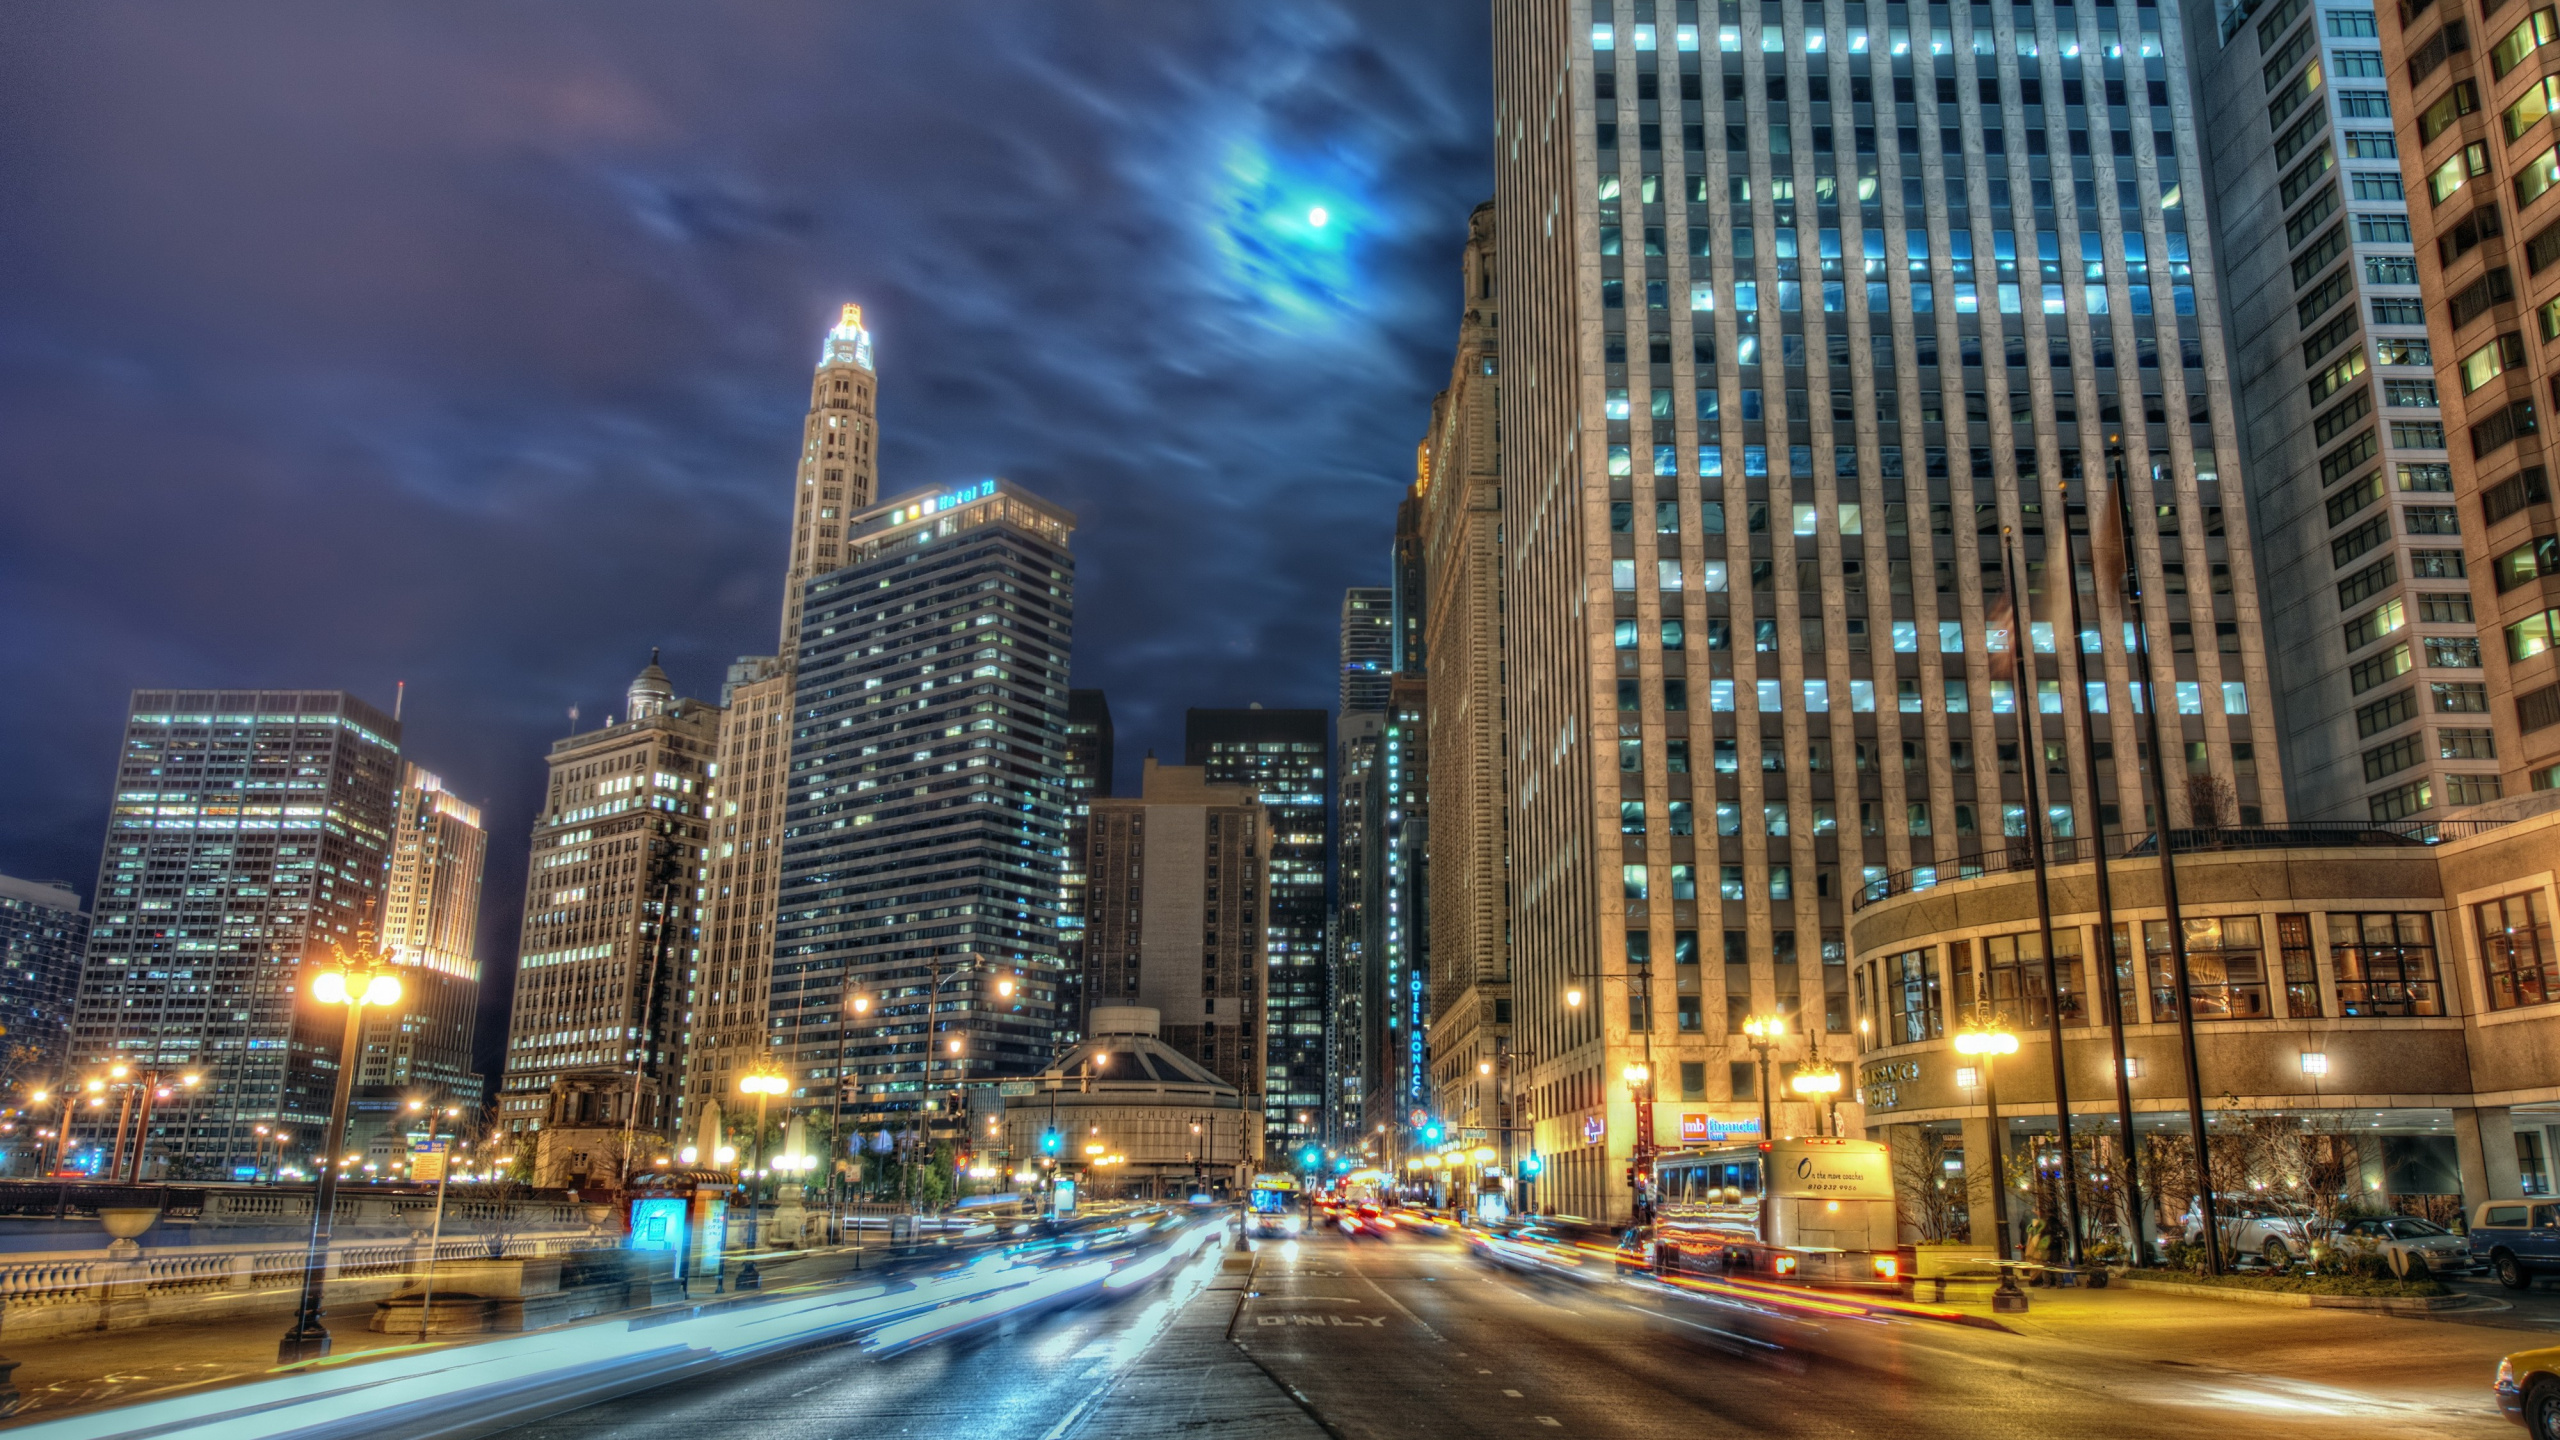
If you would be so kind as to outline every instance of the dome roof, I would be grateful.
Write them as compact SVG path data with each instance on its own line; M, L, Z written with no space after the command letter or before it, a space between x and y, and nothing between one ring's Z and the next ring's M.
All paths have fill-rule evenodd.
M1099 1090L1155 1087L1168 1084L1211 1088L1230 1094L1241 1094L1235 1087L1195 1061L1168 1046L1156 1037L1160 1012L1144 1007L1095 1006L1090 1019L1096 1034L1064 1053L1041 1077Z
M676 696L670 679L659 663L659 651L653 647L650 663L638 675L627 690L628 718L636 720L666 713L672 706Z

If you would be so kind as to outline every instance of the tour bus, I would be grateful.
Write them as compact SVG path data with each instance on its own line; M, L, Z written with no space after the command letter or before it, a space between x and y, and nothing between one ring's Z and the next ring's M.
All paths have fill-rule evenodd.
M1279 1173L1256 1175L1251 1191L1245 1231L1250 1236L1295 1236L1302 1232L1304 1221L1298 1184L1294 1176Z
M1887 1146L1871 1141L1810 1137L1669 1152L1655 1159L1656 1265L1666 1273L1737 1274L1802 1284L1892 1286L1898 1278L1898 1221Z

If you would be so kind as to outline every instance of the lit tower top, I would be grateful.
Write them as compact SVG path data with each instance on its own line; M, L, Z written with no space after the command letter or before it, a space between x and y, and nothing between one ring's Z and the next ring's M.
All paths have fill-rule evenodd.
M827 333L813 385L795 491L793 527L779 652L786 663L796 663L802 586L811 578L846 564L845 518L873 507L878 490L874 360L871 340L859 305L845 304L837 324Z
M873 369L871 339L863 324L861 306L849 303L844 305L838 325L828 333L820 362L822 367L851 363L867 371Z

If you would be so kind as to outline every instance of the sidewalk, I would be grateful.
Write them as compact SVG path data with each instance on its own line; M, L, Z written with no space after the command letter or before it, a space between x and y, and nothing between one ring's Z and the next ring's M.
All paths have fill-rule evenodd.
M1250 1256L1231 1252L1218 1275L1175 1316L1147 1352L1123 1370L1070 1433L1137 1440L1203 1435L1216 1431L1286 1440L1311 1440L1329 1434L1298 1401L1230 1339L1231 1328L1253 1278Z
M262 1376L276 1369L276 1345L292 1321L289 1311L247 1320L179 1323L15 1342L0 1332L0 1355L20 1363L12 1378L26 1400L11 1422L54 1418L84 1410L104 1409L202 1387ZM831 1281L877 1264L889 1254L885 1248L818 1250L759 1262L764 1289ZM368 1328L376 1309L371 1302L331 1306L324 1315L334 1346L327 1364L420 1345L414 1334L382 1334ZM469 1344L501 1335L434 1338L435 1345ZM733 1254L726 1265L732 1281L744 1257Z

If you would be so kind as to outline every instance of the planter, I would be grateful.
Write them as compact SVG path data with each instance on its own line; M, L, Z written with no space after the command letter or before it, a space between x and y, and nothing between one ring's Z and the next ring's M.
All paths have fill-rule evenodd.
M138 1259L141 1253L137 1238L151 1229L160 1217L161 1211L157 1206L147 1207L101 1207L97 1213L110 1239L108 1254L119 1259Z
M2119 1282L2132 1289L2284 1308L2348 1309L2399 1315L2427 1315L2441 1311L2467 1309L2473 1306L2472 1296L2396 1297L2317 1294L2186 1283L2143 1277L2125 1277Z
M1985 1277L1991 1274L1998 1262L1994 1248L1987 1245L1924 1245L1915 1248L1913 1278L1923 1280L1957 1277Z

